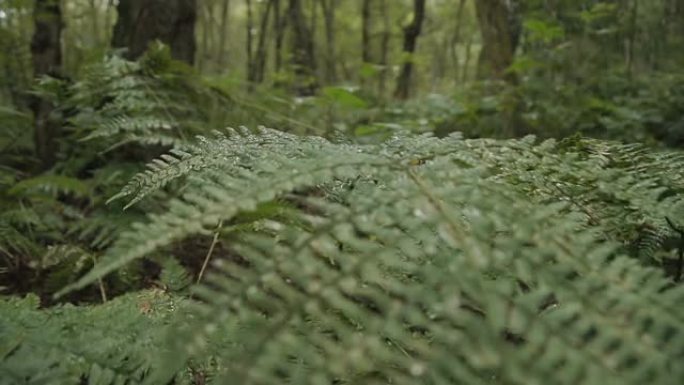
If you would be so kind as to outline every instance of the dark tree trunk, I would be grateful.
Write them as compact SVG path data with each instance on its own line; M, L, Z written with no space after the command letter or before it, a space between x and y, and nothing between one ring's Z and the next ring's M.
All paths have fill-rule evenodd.
M274 0L274 24L275 36L274 43L275 59L274 68L276 72L280 72L282 68L282 64L283 60L282 50L285 33L285 29L287 25L287 19L286 15L282 15L281 8L281 0Z
M410 94L410 89L413 67L413 55L415 51L418 37L420 35L425 14L425 0L414 0L414 4L413 19L410 24L404 27L404 37L403 50L405 57L397 83L397 87L395 91L395 98L400 99L407 99Z
M259 29L259 34L256 52L251 54L252 60L252 67L248 69L248 81L257 84L263 82L264 78L267 58L266 39L268 32L268 22L270 18L270 13L275 0L269 0L263 13L262 16Z
M218 64L220 73L224 73L225 69L226 44L228 31L229 20L230 0L223 0L221 14L221 20L219 42Z
M512 85L516 85L518 81L516 74L507 71L513 61L520 37L521 31L521 23L518 16L518 9L519 5L517 1L503 0L478 0L475 5L483 41L483 46L479 58L477 75L479 79L489 79L502 80ZM505 134L512 136L522 136L526 133L525 123L522 118L523 108L523 102L517 92L506 92L504 96L502 116Z
M61 45L61 36L63 25L62 15L59 0L36 0L34 11L34 34L31 41L31 48L33 71L34 77L49 76L59 76L62 64ZM60 127L59 123L51 119L53 107L50 102L37 96L32 96L30 102L30 107L34 114L35 123L34 130L34 142L36 154L41 163L41 168L44 170L52 166L56 160L57 148Z
M250 80L253 72L254 63L253 36L253 15L252 0L246 0L247 13L246 30L246 72L248 81Z
M387 0L381 0L381 12L383 16L383 28L380 47L380 56L379 63L381 68L381 72L378 81L378 93L383 99L385 96L387 77L389 70L388 66L389 60L389 47L391 35L391 31L388 6L387 5Z
M117 6L118 18L112 41L113 48L127 48L126 57L130 59L136 59L144 53L151 42L158 40L170 47L173 58L190 64L194 63L196 50L195 27L197 16L197 7L196 0L120 0Z
M506 73L513 61L521 33L521 26L515 11L516 1L494 0L477 0L476 5L476 10L481 32L483 44L479 59L477 75L479 79L491 78L515 82L514 76Z
M325 78L327 83L330 84L334 83L337 79L336 67L335 38L335 9L337 6L338 0L321 0L321 4L323 11L325 23L326 46L325 44L326 52L326 61Z
M362 59L363 63L371 63L372 60L371 55L371 26L372 22L371 17L371 0L363 0L362 7Z
M292 32L292 54L291 63L295 76L294 90L297 95L304 96L309 96L314 95L318 87L318 82L316 78L316 66L314 52L314 43L305 17L303 13L301 0L290 0L289 5L288 16Z

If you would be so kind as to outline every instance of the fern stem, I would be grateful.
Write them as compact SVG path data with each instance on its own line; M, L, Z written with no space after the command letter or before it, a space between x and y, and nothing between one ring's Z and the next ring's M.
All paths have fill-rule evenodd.
M103 303L106 303L108 300L104 285L104 284L101 278L99 278L98 281L99 289L101 297Z
M223 218L219 222L213 238L212 242L205 258L197 279L197 283L198 285L201 281L212 255L216 245L218 243L218 239L221 229L223 225Z
M105 304L108 300L104 284L102 278L98 278L98 285L102 302ZM94 256L91 256L94 266L97 262Z

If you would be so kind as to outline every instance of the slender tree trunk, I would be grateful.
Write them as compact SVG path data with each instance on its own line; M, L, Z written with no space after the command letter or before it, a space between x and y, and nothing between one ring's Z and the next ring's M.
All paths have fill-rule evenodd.
M34 77L47 76L60 76L62 63L61 44L61 37L63 26L62 14L59 0L36 0L34 8L34 32L31 42L31 48L33 72ZM30 107L34 115L34 142L36 154L41 163L41 169L45 170L52 166L56 159L60 124L50 118L53 108L49 101L34 95L30 101Z
M99 22L98 1L96 0L89 0L90 13L91 13L92 33L95 40L96 44L100 44L100 38L99 40L101 30Z
M314 43L315 45L316 39L317 27L318 19L318 15L317 8L318 0L310 0L310 28L309 28L311 35L311 39Z
M416 47L418 38L421 32L423 21L425 14L425 0L414 0L414 4L413 19L410 24L404 28L404 37L403 50L405 57L400 74L397 81L397 87L394 94L396 99L407 99L410 94L410 89L412 77L413 65L413 57Z
M387 0L381 0L381 11L383 15L383 28L380 47L380 57L379 64L381 67L378 82L378 93L382 99L385 97L387 86L386 87L387 82L389 59L389 49L391 34L391 30Z
M275 54L275 61L274 65L275 69L275 72L280 72L282 68L283 60L283 56L282 51L285 34L285 30L287 25L288 18L280 12L282 9L280 0L275 0L274 7L274 19L275 41L274 39L275 47L274 46Z
M228 31L229 20L230 0L223 0L222 4L221 13L221 24L219 30L219 47L218 58L217 62L221 73L225 72L225 66L226 64L225 59L227 47L226 46Z
M628 78L632 78L635 55L637 35L637 31L638 13L639 12L637 0L632 0L632 4L630 11L630 18L628 36L625 37L625 64Z
M204 3L200 12L201 22L200 49L199 53L197 55L197 66L201 72L203 70L206 68L205 62L206 63L209 56L209 47L210 23L211 11L209 8L208 10L209 4Z
M456 75L455 78L457 82L458 80L460 72L461 74L460 67L458 49L461 42L461 34L462 30L463 18L465 7L466 0L460 0L459 3L456 14L456 24L452 38L450 48L452 54L451 56L453 64L452 64Z
M325 23L326 46L326 64L325 77L327 84L333 84L337 78L336 70L335 35L335 9L337 6L337 0L321 0L321 4L323 11Z
M111 44L115 47L127 47L126 57L130 59L136 59L144 53L152 41L158 40L170 46L172 57L190 64L194 63L196 50L195 27L197 16L197 0L120 0L117 6L118 18Z
M316 66L314 52L314 43L303 13L302 4L301 0L290 0L289 5L288 16L292 31L292 56L291 63L295 76L295 80L294 89L295 93L301 96L309 96L314 95L318 87L318 82L316 78Z
M253 73L254 63L253 36L253 32L254 28L253 23L253 15L252 0L246 0L247 13L246 32L246 76L248 81L250 81ZM250 91L252 86L250 85Z
M506 0L479 0L475 2L477 15L482 36L483 44L479 59L477 76L481 79L491 78L511 81L515 81L514 77L506 73L507 68L512 64L521 32L521 28L514 13L515 2Z
M371 63L371 22L372 24L371 15L371 0L363 0L362 5L362 63Z
M262 15L260 24L259 35L256 52L252 58L253 61L248 80L253 83L257 84L263 82L265 73L267 55L266 44L266 39L268 32L268 23L272 6L273 6L274 0L269 0Z

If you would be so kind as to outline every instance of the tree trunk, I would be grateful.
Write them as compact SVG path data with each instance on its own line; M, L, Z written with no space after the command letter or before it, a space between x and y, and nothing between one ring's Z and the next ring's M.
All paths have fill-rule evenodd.
M458 49L461 42L461 34L466 0L460 0L459 3L456 14L456 24L452 38L450 47L452 63L454 69L455 77L457 84L461 73L460 68Z
M205 3L199 13L201 29L200 40L200 48L197 54L197 68L201 71L205 70L207 59L209 57L209 53L210 41L209 43L211 10L207 8L210 6Z
M225 67L226 44L228 32L229 18L230 0L223 0L221 12L221 20L219 41L218 64L220 73L224 73Z
M303 13L301 0L290 0L289 5L288 16L292 31L292 54L291 63L295 76L294 90L297 95L302 96L309 96L314 95L318 87L316 76L316 66L314 52L314 44L312 36Z
M512 85L516 85L518 80L516 75L507 71L514 59L521 32L521 24L518 18L517 11L518 3L510 0L478 0L476 4L476 11L480 26L483 42L483 46L479 58L477 75L479 79L489 79L502 80ZM504 94L502 116L504 133L509 136L522 136L526 133L525 123L522 117L524 105L517 91L510 91Z
M372 60L371 55L371 22L372 24L371 15L371 5L370 7L371 0L363 0L362 7L362 63L371 63Z
M477 75L479 79L488 79L486 78L505 80L511 82L515 81L514 76L506 73L507 68L512 64L519 40L521 31L521 26L515 13L516 2L503 0L477 0L475 5L481 32L483 44L479 59Z
M400 99L407 99L410 94L410 89L413 66L413 55L415 51L418 38L421 32L423 21L425 14L425 0L414 0L414 5L413 18L410 24L404 27L404 35L403 52L405 57L400 74L397 81L397 87L395 91L395 98Z
M248 81L250 81L252 76L254 64L254 60L253 39L253 15L252 0L246 0L247 15L246 26L246 76ZM251 84L250 86L249 86L251 91Z
M381 9L383 17L383 28L380 49L380 57L379 64L381 68L378 83L378 93L382 99L385 97L387 78L389 71L388 65L389 63L389 48L391 33L391 29L389 15L389 11L387 5L387 0L382 0L381 5Z
M282 68L283 57L282 52L283 43L285 34L285 30L287 25L287 19L286 15L282 15L281 8L281 0L275 0L274 5L274 19L275 41L274 39L275 45L274 49L275 51L275 72L279 72Z
M335 9L337 6L338 0L321 0L321 4L323 11L325 23L326 47L326 64L325 77L327 84L333 84L337 78L336 70L335 35Z
M268 23L272 6L273 6L274 0L269 0L265 7L266 7L262 15L259 31L259 35L256 52L252 56L252 66L249 70L248 77L248 81L257 84L263 82L265 73L267 55L266 44L266 38L268 31Z
M62 64L61 43L61 35L63 27L63 20L59 0L36 0L33 17L35 29L31 42L31 48L33 72L34 77L49 76L59 76ZM34 142L36 154L41 163L41 169L45 170L52 166L55 162L58 149L56 140L59 136L60 124L50 118L53 108L50 102L37 96L32 96L30 102L30 107L34 114L35 123L34 130Z
M113 47L120 48L127 48L126 57L130 59L138 59L146 50L151 42L158 40L170 47L173 58L190 64L194 63L196 50L195 27L197 16L197 7L196 0L120 0L117 6L118 18L114 31L112 42Z

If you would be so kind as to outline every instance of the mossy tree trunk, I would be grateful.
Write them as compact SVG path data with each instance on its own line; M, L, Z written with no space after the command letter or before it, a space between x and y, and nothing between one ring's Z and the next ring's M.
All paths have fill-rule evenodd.
M120 0L117 6L118 18L114 31L112 46L119 48L127 48L126 57L130 59L135 59L141 56L147 49L151 42L158 40L170 47L173 58L190 64L194 64L196 48L195 27L197 16L197 0Z

